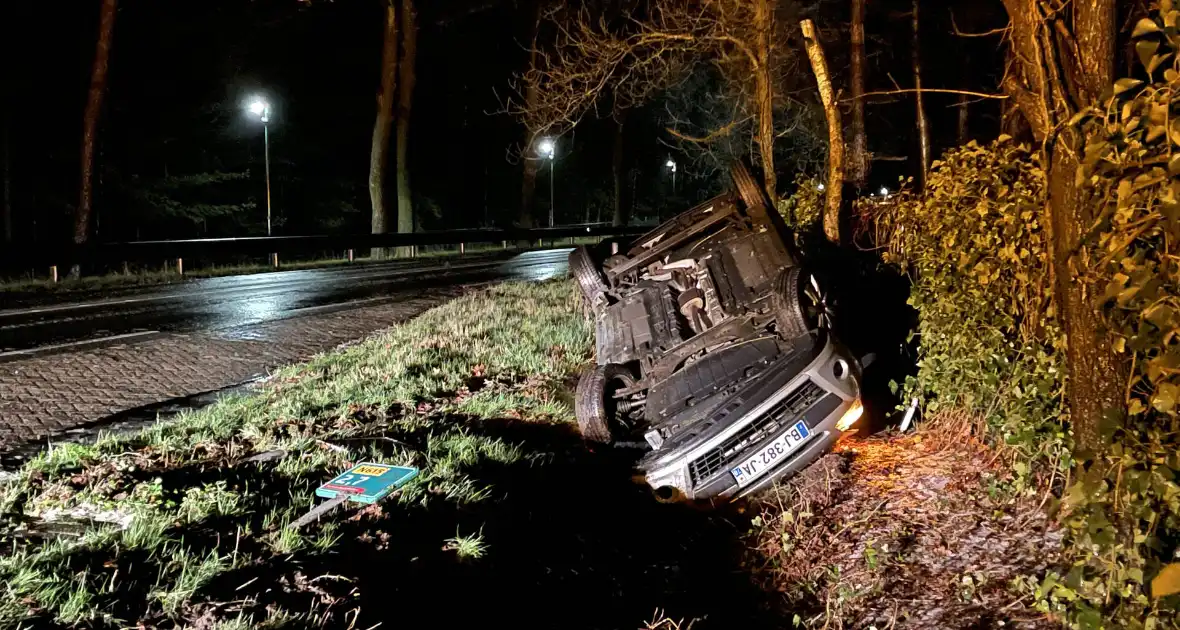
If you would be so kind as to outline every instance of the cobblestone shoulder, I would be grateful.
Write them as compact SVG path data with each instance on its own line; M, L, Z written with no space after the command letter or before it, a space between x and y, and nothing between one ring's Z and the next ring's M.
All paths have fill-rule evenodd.
M0 363L0 450L40 440L124 411L223 388L262 376L278 367L308 359L318 353L367 336L413 317L456 294L452 291L441 291L391 302L225 330L185 334L167 333L121 344Z

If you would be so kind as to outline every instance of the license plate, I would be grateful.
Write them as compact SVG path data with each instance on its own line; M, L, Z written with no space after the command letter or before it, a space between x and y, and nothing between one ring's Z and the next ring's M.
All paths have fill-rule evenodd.
M747 459L731 469L739 487L744 487L761 476L786 458L794 448L809 436L809 432L804 422L800 421L770 443L760 449Z

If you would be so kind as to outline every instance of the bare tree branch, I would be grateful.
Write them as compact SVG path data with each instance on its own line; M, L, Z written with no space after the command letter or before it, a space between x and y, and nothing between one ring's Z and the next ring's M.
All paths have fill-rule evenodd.
M885 95L893 95L909 93L935 93L956 94L977 97L987 99L993 99L1002 100L1010 98L1010 95L1004 94L995 94L983 93L965 90L929 88L900 88L892 90L865 92L862 97ZM839 100L842 102L848 102L854 100L853 96Z
M977 33L970 33L962 31L957 27L953 10L949 12L953 31L956 36L966 38L975 38L990 37L1000 35L1005 35L1011 32L1012 28L1010 24L1004 27Z
M504 111L521 118L531 136L560 134L575 126L583 117L609 105L613 111L641 105L668 93L694 75L716 76L725 100L734 103L734 115L724 120L689 126L726 132L694 134L676 121L667 126L671 136L690 145L705 145L743 129L750 120L749 135L761 158L768 194L775 199L774 139L779 136L776 115L804 105L783 97L783 72L796 71L795 49L787 45L785 25L776 22L780 0L651 0L644 8L609 16L583 7L558 6L546 13L546 30L550 35L543 46L534 46L535 64L513 80L514 97L504 104Z
M721 137L729 135L739 124L746 122L749 118L732 121L722 127L715 130L704 136L698 137L684 134L670 127L665 128L666 132L675 137L689 142L700 143L709 143Z

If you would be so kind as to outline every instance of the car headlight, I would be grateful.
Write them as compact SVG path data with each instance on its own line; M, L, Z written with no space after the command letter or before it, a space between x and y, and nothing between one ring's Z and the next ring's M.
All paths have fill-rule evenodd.
M863 405L858 398L853 404L842 416L835 426L839 431L847 431L863 415L864 409Z

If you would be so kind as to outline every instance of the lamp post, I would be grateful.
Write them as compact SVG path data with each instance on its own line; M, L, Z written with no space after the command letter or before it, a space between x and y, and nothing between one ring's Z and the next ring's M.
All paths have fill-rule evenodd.
M555 140L551 138L542 138L538 145L538 151L542 157L549 160L550 168L550 191L549 226L551 228L555 226L554 191Z
M272 233L271 208L271 191L269 173L269 135L268 131L270 115L269 105L265 100L258 98L251 102L248 108L251 114L258 116L264 127L264 151L266 194L267 220L267 234L269 237Z
M677 164L673 159L669 158L665 164L670 170L672 177L672 190L674 196L676 193L676 182Z

